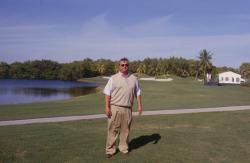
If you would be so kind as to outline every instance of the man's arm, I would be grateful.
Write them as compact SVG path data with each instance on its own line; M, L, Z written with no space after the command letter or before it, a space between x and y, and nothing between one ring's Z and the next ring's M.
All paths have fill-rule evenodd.
M137 95L137 104L139 115L141 115L143 110L142 109L142 99L140 94L138 97Z
M105 113L109 119L110 117L111 119L112 113L110 107L110 96L106 95L105 96Z
M111 114L110 104L111 94L113 87L112 89L113 82L112 78L110 78L103 91L103 92L105 95L105 113L109 119L110 117L111 119L112 113Z

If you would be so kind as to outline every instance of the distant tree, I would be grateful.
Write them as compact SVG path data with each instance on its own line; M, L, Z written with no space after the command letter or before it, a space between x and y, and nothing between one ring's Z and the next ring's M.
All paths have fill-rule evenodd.
M39 79L45 79L49 80L56 79L60 78L58 76L61 66L60 64L54 61L48 60L34 60L36 61L31 61L26 63L26 62L23 64L27 64L28 68L29 67L30 76L31 74L30 78Z
M169 61L170 73L178 76L180 75L180 71L178 70L180 70L178 60L178 58L174 57L170 57Z
M146 74L150 75L151 76L156 76L157 75L156 71L157 73L157 66L158 62L156 58L151 58L153 59L147 58L145 59L144 59L143 63L146 67Z
M117 61L113 61L108 59L99 59L95 61L89 58L87 58L81 61L75 61L70 63L66 63L60 64L56 62L49 60L39 60L20 62L15 62L9 65L5 63L0 63L0 78L6 77L6 73L10 78L21 79L49 79L72 80L76 80L81 78L98 76L99 75L103 75L108 76L118 72ZM135 73L144 74L152 76L156 76L176 75L182 77L188 77L192 76L197 78L201 76L205 78L208 71L213 73L218 72L222 69L218 69L211 71L216 67L213 67L211 61L212 57L211 53L206 51L205 49L200 52L199 60L190 60L181 57L159 58L146 58L142 61L139 60L135 61L130 61L129 72Z
M172 57L168 59L158 58L147 58L142 61L138 61L137 68L134 64L134 67L136 67L136 71L134 72L140 73L144 73L151 76L159 76L171 74L176 75L182 77L196 76L196 67L193 65L199 61L189 60L185 59L181 57L180 58Z
M4 79L9 78L9 71L10 67L7 63L3 62L0 62L0 79Z
M82 65L84 69L84 71L82 71L83 75L83 77L93 77L98 75L98 74L95 62L91 59L89 58L85 59L84 59L81 64L82 64Z
M96 68L99 75L104 75L106 69L105 64L103 59L96 61Z
M75 68L74 64L67 63L65 64L61 64L61 68L59 72L59 79L62 80L75 80L79 78L79 74L76 70L76 66Z
M118 70L116 68L117 62L112 62L111 60L107 60L106 64L106 68L105 75L109 75L108 76L113 74L117 72Z
M209 52L205 49L204 49L200 51L200 53L199 57L200 61L199 65L201 70L203 72L204 84L206 81L206 75L207 73L212 71L212 64L211 59L212 61L212 56L211 52Z
M227 71L231 71L236 73L240 73L239 70L231 67L222 66L224 67L216 67L216 71L219 73L226 72Z
M132 73L137 73L137 70L141 63L141 61L130 61L129 64L129 71Z
M250 63L242 63L240 67L240 73L243 77L244 78L250 79Z
M78 80L78 79L86 77L89 70L86 70L85 66L87 66L83 64L83 61L75 61L71 63L62 64L62 66L59 73L59 79L62 80Z
M141 74L145 74L146 72L146 65L142 63L141 62L136 70L137 73Z
M9 72L10 78L19 79L50 79L48 80L54 79L58 79L58 76L60 68L61 67L59 63L53 61L47 60L37 60L33 61L26 61L22 63L20 62L15 62L10 65L10 68Z
M191 76L195 77L195 80L197 80L200 74L201 74L199 65L199 61L193 60L191 60L189 64L189 71Z
M157 65L157 70L159 71L159 75L167 75L169 72L168 73L169 69L168 59L166 59L160 58Z
M11 78L16 79L22 79L29 78L29 76L28 72L27 67L23 66L25 65L20 62L15 62L11 64L10 63L10 68L9 73Z
M186 59L182 58L180 58L179 61L178 65L179 63L179 69L178 67L179 72L179 76L183 77L187 77L190 76L188 69L189 71L189 65L190 65Z
M116 66L115 68L116 64L113 61L104 59L100 59L95 62L97 73L100 75L111 75L115 73L116 71Z

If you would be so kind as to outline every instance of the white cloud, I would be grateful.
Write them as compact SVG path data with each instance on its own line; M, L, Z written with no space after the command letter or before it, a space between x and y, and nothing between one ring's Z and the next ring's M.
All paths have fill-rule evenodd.
M171 19L173 15L169 15L169 16L160 17L158 18L150 19L146 21L137 23L124 28L123 31L125 33L131 36L136 36L143 37L147 36L148 37L154 36L152 37L159 36L169 34L172 32L174 32L173 29L176 31L180 29L180 27L178 27L171 23Z
M12 61L16 60L39 59L44 58L56 60L64 62L82 59L88 57L95 59L100 58L104 58L117 59L121 57L126 56L132 59L142 59L148 57L162 57L179 56L196 59L201 49L206 49L214 53L213 62L219 66L223 65L228 66L239 67L242 62L250 61L250 34L232 35L197 36L174 36L173 33L178 33L179 30L186 30L182 27L171 23L172 15L158 18L123 27L119 27L109 22L106 15L102 14L93 18L84 24L76 32L71 32L72 29L68 26L62 28L61 26L42 26L4 27L0 27L0 40L1 44L0 51L1 56L0 60ZM12 31L12 34L9 33L5 31ZM1 54L8 54L4 56Z
M14 26L0 26L0 31L14 31L12 32L19 31L26 31L41 30L54 28L58 28L58 26L54 25L18 25Z
M79 36L87 38L99 38L116 37L119 32L118 30L117 32L116 26L114 26L110 23L107 21L107 17L106 14L102 14L95 17L94 17L88 21L83 24L81 28L81 32Z

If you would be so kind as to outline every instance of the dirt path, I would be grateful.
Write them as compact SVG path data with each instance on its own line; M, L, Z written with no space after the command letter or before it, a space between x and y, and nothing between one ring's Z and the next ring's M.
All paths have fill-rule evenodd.
M94 114L96 115L92 115L72 116L57 117L43 118L28 119L20 120L14 120L4 121L0 121L0 126L19 125L29 124L40 123L62 122L68 121L83 120L93 119L106 118L105 114ZM197 113L212 112L218 112L233 111L246 110L250 110L250 105L246 106L238 106L222 107L210 108L190 109L167 110L148 111L144 111L142 115L160 115L179 114ZM133 112L133 116L138 116L138 114L137 112Z

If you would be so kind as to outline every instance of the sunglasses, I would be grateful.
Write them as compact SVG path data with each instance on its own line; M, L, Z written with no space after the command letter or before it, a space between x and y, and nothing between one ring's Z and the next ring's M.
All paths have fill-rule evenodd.
M125 67L125 66L128 67L130 65L128 64L120 64L120 66Z

